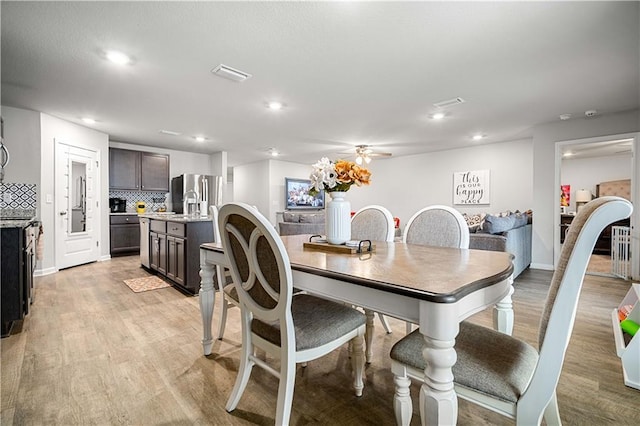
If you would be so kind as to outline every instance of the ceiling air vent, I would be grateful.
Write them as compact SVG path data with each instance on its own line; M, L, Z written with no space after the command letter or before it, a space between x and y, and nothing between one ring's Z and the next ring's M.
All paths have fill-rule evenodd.
M241 71L225 65L221 64L210 71L213 73L213 74L236 82L241 82L251 77L251 74Z
M444 108L460 104L465 102L464 99L460 98L461 97L457 97L449 100L445 100L437 103L432 104L436 107L440 108Z

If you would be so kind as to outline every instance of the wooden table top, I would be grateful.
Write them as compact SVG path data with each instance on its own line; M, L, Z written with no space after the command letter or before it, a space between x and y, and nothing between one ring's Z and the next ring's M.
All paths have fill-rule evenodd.
M303 243L309 241L310 235L281 236L287 250L292 270L309 273L412 297L438 303L453 303L473 292L509 278L513 271L512 254L502 252L435 247L391 242L387 243L376 241L376 250L370 253L356 254L344 254L305 249ZM222 246L214 243L206 243L200 247L206 250L222 251Z

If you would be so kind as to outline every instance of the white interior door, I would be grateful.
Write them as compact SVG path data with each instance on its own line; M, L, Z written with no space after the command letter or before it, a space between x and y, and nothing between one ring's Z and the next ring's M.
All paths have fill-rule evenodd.
M98 238L99 228L98 224L97 169L98 156L96 151L70 145L63 142L56 141L55 151L56 155L55 172L55 226L56 268L61 269L99 260Z

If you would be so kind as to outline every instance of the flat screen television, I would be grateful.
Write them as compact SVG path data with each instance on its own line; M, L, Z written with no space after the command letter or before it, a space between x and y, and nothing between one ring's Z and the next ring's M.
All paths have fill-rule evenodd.
M285 204L287 210L299 210L303 209L314 210L323 209L325 206L325 195L323 190L314 196L310 195L309 191L312 187L311 181L308 179L285 178Z

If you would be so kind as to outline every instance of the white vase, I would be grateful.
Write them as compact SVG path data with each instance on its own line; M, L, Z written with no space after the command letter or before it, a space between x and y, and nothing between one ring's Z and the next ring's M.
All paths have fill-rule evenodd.
M351 209L349 201L345 200L346 192L329 192L331 199L327 204L325 221L326 235L328 243L333 244L342 244L351 239L351 232L350 213Z

